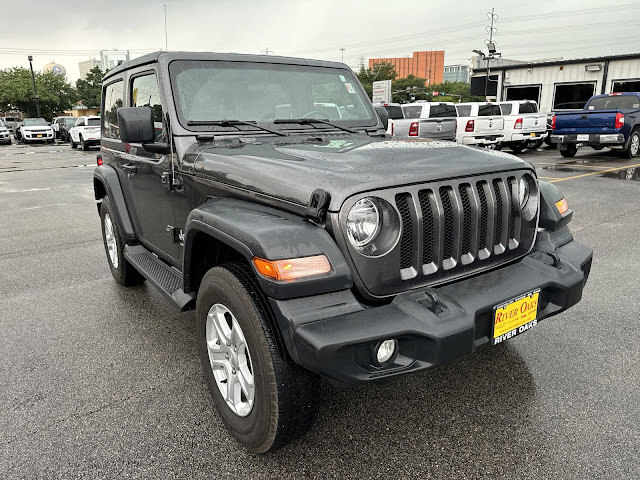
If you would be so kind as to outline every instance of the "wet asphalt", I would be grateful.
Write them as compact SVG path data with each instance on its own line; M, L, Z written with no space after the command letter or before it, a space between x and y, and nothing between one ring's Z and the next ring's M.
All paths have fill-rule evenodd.
M594 248L594 265L582 302L572 309L505 343L503 347L484 350L455 363L383 384L341 391L323 383L318 420L306 436L279 451L263 456L250 455L228 436L210 401L196 353L193 312L179 313L148 284L128 289L114 284L107 265L91 186L96 151L80 152L62 144L26 146L0 146L0 458L0 478L424 478L631 479L640 477L640 273L640 159L629 160L607 153L582 148L575 159L563 159L552 149L520 154L537 166L539 176L559 184L575 213L571 226L576 239Z

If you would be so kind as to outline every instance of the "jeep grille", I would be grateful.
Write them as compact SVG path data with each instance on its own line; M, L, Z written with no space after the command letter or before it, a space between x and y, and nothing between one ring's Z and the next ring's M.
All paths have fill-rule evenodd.
M402 230L398 243L391 252L381 257L367 257L360 254L347 243L353 261L362 283L370 294L377 296L386 296L422 286L443 283L461 276L465 276L509 262L528 253L533 245L537 222L537 218L527 222L520 214L517 195L517 182L525 171L453 180L373 192L358 196L356 200L365 196L379 197L386 200L397 208ZM348 201L342 209L347 211L353 203Z

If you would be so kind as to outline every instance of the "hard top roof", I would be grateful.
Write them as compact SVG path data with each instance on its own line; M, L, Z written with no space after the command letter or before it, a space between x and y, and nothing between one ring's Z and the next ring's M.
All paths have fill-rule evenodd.
M143 65L159 61L161 58L169 62L173 60L208 60L269 63L276 64L289 64L315 66L345 69L350 69L345 63L281 56L227 53L204 52L162 51L157 51L131 60L121 64L106 73L103 78L103 81L123 71Z

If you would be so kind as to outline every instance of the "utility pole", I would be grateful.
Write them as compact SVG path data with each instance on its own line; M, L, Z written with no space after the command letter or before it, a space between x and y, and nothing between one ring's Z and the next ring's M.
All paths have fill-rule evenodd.
M165 40L165 51L168 51L168 45L167 26L167 21L166 8L166 4L163 4L164 10L164 20Z
M265 50L261 51L262 54L269 55L273 53L275 53L267 47L266 46Z
M487 13L487 16L490 20L490 26L487 27L487 31L489 34L489 38L486 44L488 48L489 54L486 58L487 62L487 74L485 84L485 98L487 97L488 91L488 84L490 76L490 61L494 56L496 52L495 44L493 41L493 36L496 31L494 27L494 22L497 21L498 16L494 12L494 8L492 8L492 11Z
M29 54L28 59L30 66L31 75L33 87L37 113L37 117L40 118L39 97L37 93L34 74L32 65L32 61L33 57Z
M347 49L343 48L340 48L341 54L341 61L344 62L344 51Z
M365 66L365 58L363 57L359 57L360 64L359 64L361 69L364 70Z

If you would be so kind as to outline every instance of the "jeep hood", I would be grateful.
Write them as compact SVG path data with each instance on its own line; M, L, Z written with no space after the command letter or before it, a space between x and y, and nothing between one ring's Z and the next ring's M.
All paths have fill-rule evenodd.
M338 211L345 200L354 194L408 184L423 183L451 178L478 175L501 171L531 168L529 164L510 154L488 150L484 150L443 141L358 137L352 138L311 138L295 140L285 139L233 139L193 145L185 152L183 166L193 174L247 190L301 205L307 205L313 190L320 188L331 194L330 211Z

